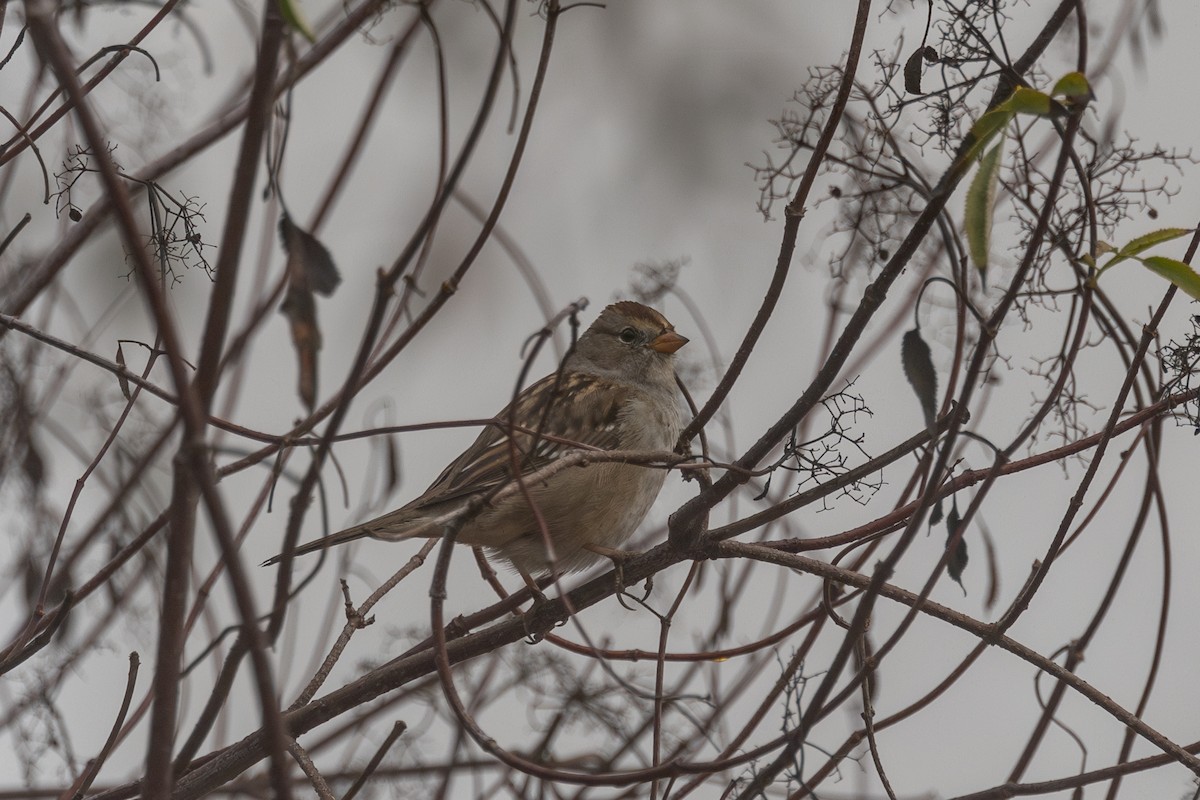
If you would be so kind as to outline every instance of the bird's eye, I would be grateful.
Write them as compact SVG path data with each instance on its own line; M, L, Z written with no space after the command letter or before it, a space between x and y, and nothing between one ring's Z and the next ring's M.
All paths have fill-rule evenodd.
M637 338L637 333L635 329L631 327L625 327L619 334L619 339L625 343L633 343Z

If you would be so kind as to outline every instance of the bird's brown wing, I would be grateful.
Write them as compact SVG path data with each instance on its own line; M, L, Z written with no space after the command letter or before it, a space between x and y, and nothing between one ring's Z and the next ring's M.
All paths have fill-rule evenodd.
M560 378L554 373L533 385L517 399L514 416L512 403L496 416L498 423L488 426L464 453L447 467L423 494L406 505L405 509L417 509L470 495L489 492L511 479L514 456L511 445L516 447L515 459L521 474L529 474L547 465L564 453L581 445L614 450L619 446L617 434L618 413L631 394L626 386L603 378L569 372ZM506 424L509 419L528 420L523 425L527 430L509 431Z

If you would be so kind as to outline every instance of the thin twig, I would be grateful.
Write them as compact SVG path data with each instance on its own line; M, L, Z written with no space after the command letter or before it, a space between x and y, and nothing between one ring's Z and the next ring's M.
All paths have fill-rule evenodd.
M96 758L89 761L86 768L74 785L60 796L60 800L80 800L88 791L116 743L117 736L123 724L130 705L140 664L140 660L136 652L131 652L129 656L129 667L124 695L110 732Z
M352 800L374 773L392 746L407 729L406 723L398 720L394 724L392 729L376 751L366 766L347 790L341 800Z

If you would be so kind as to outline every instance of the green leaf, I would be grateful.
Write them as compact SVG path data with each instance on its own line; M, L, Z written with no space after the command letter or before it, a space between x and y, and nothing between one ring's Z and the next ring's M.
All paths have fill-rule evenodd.
M1004 109L1014 114L1026 114L1040 116L1049 116L1052 112L1054 105L1050 96L1040 91L1025 87L1017 87L1009 98L997 108Z
M1194 233L1192 229L1180 228L1164 228L1136 238L1127 243L1117 251L1118 255L1124 258L1135 256L1156 245Z
M1166 228L1138 237L1115 250L1115 255L1099 270L1101 274L1122 261L1132 258L1154 246L1192 233L1192 229L1174 228ZM1108 251L1113 251L1111 245Z
M995 198L1002 152L1004 143L1003 139L982 157L978 171L968 189L966 197L964 223L970 257L977 268L985 277L988 264Z
M971 128L970 136L974 138L963 157L964 162L978 156L992 138L1005 129L1015 116L1019 114L1045 116L1063 112L1063 107L1043 92L1026 87L1017 87L1009 97L992 110L984 114Z
M1087 78L1081 72L1072 72L1065 75L1056 82L1050 94L1054 97L1063 97L1073 100L1085 99L1090 97L1092 92Z
M1161 256L1151 256L1137 260L1152 271L1168 280L1194 299L1200 300L1200 276L1190 266L1179 260Z
M278 0L279 9L284 20L290 27L299 33L310 43L315 42L315 36L310 26L298 5L297 0Z
M970 134L973 139L971 146L964 155L964 161L974 159L997 134L1004 130L1014 116L1012 112L998 108L985 114L972 126Z

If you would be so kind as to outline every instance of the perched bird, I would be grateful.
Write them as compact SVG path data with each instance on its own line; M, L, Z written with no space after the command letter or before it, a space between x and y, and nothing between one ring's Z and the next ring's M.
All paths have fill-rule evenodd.
M465 506L474 497L485 496L511 481L513 463L509 419L521 474L529 476L580 444L608 450L672 450L682 427L682 411L673 366L673 354L687 342L659 312L637 302L625 301L608 305L578 341L560 369L528 387L496 417L499 423L488 426L465 452L452 462L423 494L402 507L367 522L295 548L297 556L365 537L387 540L441 537L444 528L436 520ZM664 469L611 462L568 467L543 480L532 481L525 487L553 542L554 568L560 574L584 569L602 557L617 557L650 508L666 479ZM510 562L525 579L553 571L542 531L524 492L515 492L485 508L462 526L456 542L486 548Z

